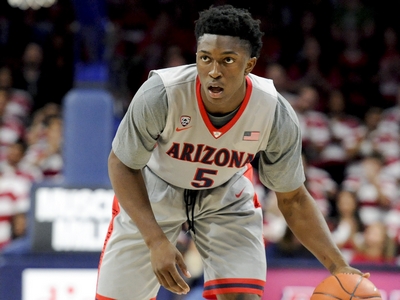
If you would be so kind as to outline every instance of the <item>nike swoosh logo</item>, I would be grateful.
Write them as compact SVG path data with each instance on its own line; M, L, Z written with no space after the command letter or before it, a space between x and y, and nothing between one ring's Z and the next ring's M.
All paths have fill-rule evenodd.
M237 194L234 195L238 198L242 195L242 194L245 188L245 187Z
M189 127L178 128L177 126L176 131L178 132L189 129L193 126L189 126Z

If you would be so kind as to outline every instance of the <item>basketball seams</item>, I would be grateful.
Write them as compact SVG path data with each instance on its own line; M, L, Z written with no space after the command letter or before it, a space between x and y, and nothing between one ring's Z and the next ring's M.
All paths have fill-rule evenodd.
M326 278L316 287L310 300L382 300L381 296L379 291L370 280L358 274L341 273L339 274L332 275Z
M363 281L363 276L362 278L361 274L356 285L352 294L351 293L351 297L350 300L352 300L355 295L354 294L356 293L357 289L361 283L362 279Z
M355 293L361 282L363 278L360 274L358 280L358 281L354 288L355 289L351 292L347 291L343 284L342 283L340 279L337 275L334 275L340 286L343 290L344 291L350 295L350 300L352 300L354 296L355 298Z
M317 295L322 295L331 297L333 299L342 300L342 299L334 295L327 293L319 292L315 292L312 294Z

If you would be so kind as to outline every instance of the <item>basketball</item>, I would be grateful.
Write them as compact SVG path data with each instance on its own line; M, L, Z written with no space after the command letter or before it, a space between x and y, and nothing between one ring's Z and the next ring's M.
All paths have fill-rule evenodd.
M332 275L323 280L315 289L310 299L311 300L353 300L360 299L367 300L365 299L382 300L381 295L379 291L372 282L368 279L361 276L357 274L342 273L340 274Z

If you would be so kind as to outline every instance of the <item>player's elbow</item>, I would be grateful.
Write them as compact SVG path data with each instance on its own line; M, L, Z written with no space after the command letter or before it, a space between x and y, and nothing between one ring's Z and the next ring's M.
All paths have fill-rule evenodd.
M280 210L285 216L289 216L295 211L303 206L304 202L308 200L309 194L304 185L301 186L295 190L288 192L276 192L276 194L278 202L278 206Z

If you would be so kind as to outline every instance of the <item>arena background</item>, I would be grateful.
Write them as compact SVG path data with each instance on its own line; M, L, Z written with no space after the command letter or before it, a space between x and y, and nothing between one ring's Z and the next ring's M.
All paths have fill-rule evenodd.
M84 300L93 299L98 259L110 217L113 192L108 179L106 162L115 130L134 92L150 68L163 66L163 58L157 48L147 47L145 53L136 48L144 35L151 39L152 35L146 35L146 24L154 24L157 15L173 10L180 16L179 23L174 25L165 45L179 45L186 62L193 62L194 38L191 34L193 23L198 11L215 3L229 3L248 8L263 20L267 43L263 55L286 55L287 61L293 54L289 49L300 43L295 20L299 20L300 11L307 7L315 7L319 20L327 19L330 7L338 1L186 1L60 0L50 7L39 8L40 1L26 1L18 7L18 1L10 1L8 5L5 0L0 5L0 19L12 20L12 35L2 47L1 54L13 63L21 57L26 41L33 35L39 38L45 35L45 27L52 21L63 28L58 33L64 37L69 65L58 71L65 75L71 74L71 78L60 84L48 87L48 97L62 106L64 126L64 138L63 151L64 166L61 178L36 183L32 186L28 230L26 235L0 256L0 300L7 300ZM329 273L314 259L269 259L267 290L269 300L298 300L309 299L313 289ZM383 299L392 300L400 299L400 270L398 266L363 264L360 268L373 274L371 278L382 291ZM377 18L377 31L389 24L399 31L400 25L392 0L364 1L373 8ZM275 49L273 38L276 34L283 36L283 48ZM261 58L257 71L261 73L269 58ZM172 299L170 294L161 289L159 300ZM41 17L40 12L44 15L53 14L57 19ZM160 26L169 26L167 21L158 20ZM135 7L129 13L123 14L126 7ZM292 16L285 19L285 11ZM32 4L35 9L25 9ZM380 47L376 44L371 43L371 47ZM279 5L281 14L276 14ZM290 22L283 27L285 20Z

